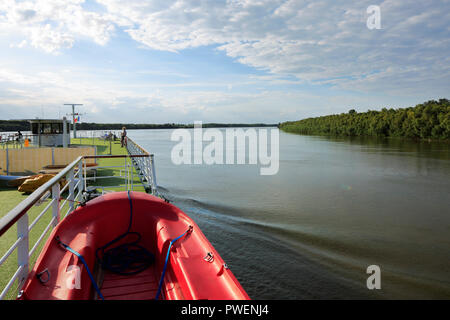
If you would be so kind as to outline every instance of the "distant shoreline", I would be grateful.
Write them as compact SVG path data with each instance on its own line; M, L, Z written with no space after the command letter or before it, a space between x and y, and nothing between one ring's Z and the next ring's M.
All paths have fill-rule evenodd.
M438 101L433 100L408 108L390 109L384 108L380 111L376 111L370 110L366 112L358 112L352 108L348 113L343 113L300 120L283 122L278 127L285 132L307 135L329 136L340 137L379 137L402 138L418 140L430 140L450 141L450 101L447 99L439 99Z
M128 130L137 129L166 129L193 128L195 124L178 124L174 123L156 124L138 124L116 123L87 123L83 122L76 125L77 130L120 130L125 126ZM0 120L0 132L28 131L30 130L30 125L28 121L20 120ZM255 123L251 124L243 123L203 123L202 128L216 128L239 127L277 127L278 124Z

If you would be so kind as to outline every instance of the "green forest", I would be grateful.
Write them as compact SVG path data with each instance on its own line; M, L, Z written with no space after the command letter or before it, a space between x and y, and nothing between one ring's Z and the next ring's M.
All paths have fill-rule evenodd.
M366 112L359 113L352 109L347 113L310 118L297 121L284 122L279 125L280 129L287 132L311 135L350 136L401 137L415 139L429 139L450 140L450 103L448 99L440 99L439 101L431 100L413 107L395 109L391 109L384 108L380 111L369 110Z

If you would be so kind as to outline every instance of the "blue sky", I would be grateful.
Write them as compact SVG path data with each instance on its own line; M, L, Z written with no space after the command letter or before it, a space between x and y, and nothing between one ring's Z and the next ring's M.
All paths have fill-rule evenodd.
M198 120L205 122L260 122L273 123L347 111L352 108L363 111L385 107L407 107L432 99L447 98L450 91L450 1L366 1L236 0L216 1L167 0L163 1L121 0L0 0L0 119L47 117L56 118L69 112L63 103L82 103L82 122L189 123ZM366 24L369 15L365 10L371 5L379 5L381 15L381 29L368 30Z

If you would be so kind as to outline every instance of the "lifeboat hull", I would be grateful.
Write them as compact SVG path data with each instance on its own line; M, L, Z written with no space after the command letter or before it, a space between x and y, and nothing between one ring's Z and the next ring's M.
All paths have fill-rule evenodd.
M166 267L161 287L159 299L174 300L196 300L200 299L221 300L245 300L250 298L218 253L204 235L196 223L177 207L149 194L138 192L114 192L97 198L78 208L59 223L53 230L28 277L21 292L20 299L29 300L84 300L99 299L93 280L100 290L105 300L140 300L155 299L165 265ZM132 275L123 275L102 269L96 257L96 250L125 232L130 224L132 231L141 234L140 244L153 254L155 258L154 263L142 272ZM57 239L66 244L83 257L87 267L79 257L61 246ZM185 235L172 243L169 255L167 254L171 241L183 234Z

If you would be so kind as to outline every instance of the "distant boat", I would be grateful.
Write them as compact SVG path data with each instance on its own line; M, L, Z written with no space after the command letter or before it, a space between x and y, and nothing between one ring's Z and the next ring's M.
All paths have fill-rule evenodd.
M94 199L79 207L60 222L52 232L27 279L19 296L22 300L48 300L52 299L73 300L105 299L134 300L154 299L181 300L213 299L228 300L245 300L250 298L220 256L194 221L178 208L157 197L141 192L113 192Z

